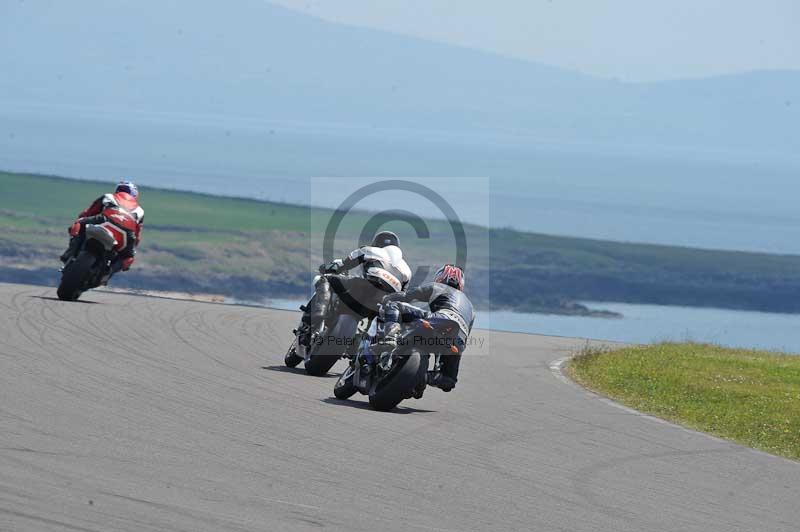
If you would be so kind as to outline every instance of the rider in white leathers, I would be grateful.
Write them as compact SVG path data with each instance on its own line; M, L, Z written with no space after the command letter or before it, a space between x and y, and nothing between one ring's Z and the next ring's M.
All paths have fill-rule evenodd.
M373 318L378 314L383 296L404 291L411 278L411 271L403 256L397 235L391 232L384 231L376 234L371 246L364 246L353 251L344 259L336 260L320 268L321 275L315 286L315 294L307 310L308 333L301 338L301 342L309 345L313 334L321 332L331 302L332 292L336 294L347 307L359 316ZM359 275L339 275L355 269Z

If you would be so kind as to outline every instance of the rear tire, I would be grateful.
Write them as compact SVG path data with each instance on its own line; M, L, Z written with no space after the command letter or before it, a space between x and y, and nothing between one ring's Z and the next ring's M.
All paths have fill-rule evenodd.
M89 273L97 258L86 251L83 251L73 260L67 263L62 273L61 281L57 290L57 295L59 299L66 301L74 301L78 299L82 293Z
M403 400L411 396L418 383L422 356L414 350L401 366L393 368L389 375L376 384L369 396L369 403L375 409L381 411L389 411L393 409Z
M303 358L298 355L296 351L297 345L297 339L296 337L286 354L284 358L284 363L286 367L292 368L296 367L299 363L303 361Z
M314 376L323 376L328 373L338 360L347 353L347 347L340 342L331 339L353 339L357 331L359 319L349 314L339 314L333 324L328 323L324 329L315 337L311 339L310 354L305 361L305 369L308 374Z
M325 376L341 357L338 355L326 355L314 354L309 360L305 362L305 369L308 374L314 376Z

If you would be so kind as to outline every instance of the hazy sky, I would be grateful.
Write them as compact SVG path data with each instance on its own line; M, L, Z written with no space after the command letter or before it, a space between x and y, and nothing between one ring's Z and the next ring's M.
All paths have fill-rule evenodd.
M800 0L500 0L491 2L484 0L268 0L288 7L334 21L375 28L502 53L597 75L633 81L698 77L757 69L800 69Z

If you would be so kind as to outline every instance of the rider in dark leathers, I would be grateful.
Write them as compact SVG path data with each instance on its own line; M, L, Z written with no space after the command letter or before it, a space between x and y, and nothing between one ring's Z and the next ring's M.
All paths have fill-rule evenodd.
M307 326L306 332L300 336L300 341L307 346L311 344L313 335L321 332L331 301L332 293L336 293L342 302L359 316L373 318L377 316L381 301L385 295L404 290L411 278L411 270L403 258L397 235L387 230L376 234L371 245L359 248L350 253L345 259L337 260L320 268L322 275L315 285L315 293L303 318ZM359 268L359 275L353 276L339 274Z
M441 371L429 371L427 383L449 393L456 385L461 358L475 319L475 314L472 304L463 291L464 283L463 271L457 266L446 264L436 274L433 282L427 283L409 291L388 295L384 299L379 318L379 326L383 332L383 343L391 348L396 346L402 323L434 317L449 319L459 324L459 332L453 343L459 349L457 354L443 355ZM430 311L411 305L407 301L422 301L428 304Z

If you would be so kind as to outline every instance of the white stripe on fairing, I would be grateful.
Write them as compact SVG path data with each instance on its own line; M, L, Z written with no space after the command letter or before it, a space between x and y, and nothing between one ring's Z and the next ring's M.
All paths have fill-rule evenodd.
M110 222L105 222L99 225L105 229L110 231L112 235L116 235L118 233L122 234L122 248L124 249L127 245L127 231L119 228ZM110 226L113 230L109 229ZM116 241L116 236L114 236L114 237Z
M141 222L144 216L144 210L137 202L137 206L135 209L131 210L126 209L119 204L113 194L104 194L102 202L104 206L112 205L117 207L124 211L132 214L135 218L137 222Z
M385 269L373 266L369 268L366 272L366 276L371 276L386 282L397 292L402 291L402 284L398 278Z

